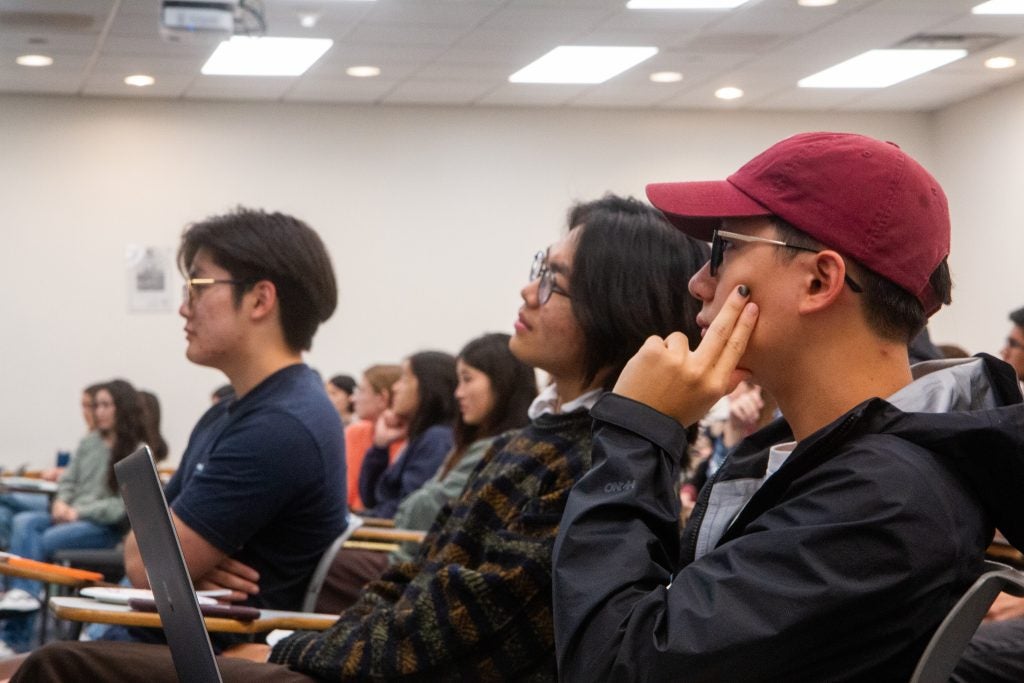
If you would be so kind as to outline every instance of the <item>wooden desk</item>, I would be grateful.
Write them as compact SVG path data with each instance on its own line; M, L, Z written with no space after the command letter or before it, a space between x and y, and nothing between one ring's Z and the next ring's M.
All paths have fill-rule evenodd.
M74 597L52 597L49 602L49 609L57 618L92 623L101 623L160 628L162 624L158 613L136 611L125 605L105 603L88 598ZM242 621L220 617L204 617L209 632L249 633L262 633L277 629L300 630L326 630L336 622L338 615L263 609L260 618L252 621Z
M115 585L103 582L103 575L97 572L90 572L55 566L51 570L43 566L23 566L15 563L16 559L6 561L0 561L0 574L7 576L30 579L42 582L46 584L54 584L73 587L80 587L96 585L106 586ZM42 565L45 563L32 563L38 565Z
M49 481L38 478L22 476L2 476L0 479L0 491L18 492L27 493L38 493L52 497L56 495L58 486L56 482Z
M390 543L413 542L418 543L422 542L427 533L422 531L390 528L361 526L352 532L350 539L354 541L366 541Z

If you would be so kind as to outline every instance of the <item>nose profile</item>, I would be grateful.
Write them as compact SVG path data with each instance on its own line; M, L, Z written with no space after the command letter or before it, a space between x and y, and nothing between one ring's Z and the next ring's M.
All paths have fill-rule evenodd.
M535 307L538 305L539 279L529 281L521 290L521 297L526 305L529 307Z
M710 273L710 261L702 266L690 279L688 285L688 290L692 296L703 302L709 302L713 297L716 278L712 277Z

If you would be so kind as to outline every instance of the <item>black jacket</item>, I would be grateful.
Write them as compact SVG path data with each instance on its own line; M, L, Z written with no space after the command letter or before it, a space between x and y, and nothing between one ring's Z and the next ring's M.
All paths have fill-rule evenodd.
M713 525L722 500L708 501L765 475L768 446L793 439L787 425L779 420L742 443L703 491L685 532L679 536L678 466L685 447L684 429L669 417L620 396L608 395L595 406L594 466L572 491L554 551L554 593L556 640L560 677L572 681L906 681L937 624L978 574L995 523L1018 548L1024 546L1024 515L1015 503L1024 486L1024 407L1012 371L988 356L933 375L928 386L953 413L903 412L882 399L869 400L804 440L752 496L719 539L695 560L701 527ZM988 406L982 410L955 410L963 406Z

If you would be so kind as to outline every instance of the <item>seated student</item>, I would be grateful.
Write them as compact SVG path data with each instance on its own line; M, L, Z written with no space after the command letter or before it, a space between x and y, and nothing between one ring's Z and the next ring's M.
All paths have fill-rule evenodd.
M401 365L376 364L365 370L356 386L352 396L356 420L345 429L345 446L347 465L348 501L349 508L356 512L363 512L364 506L359 496L359 480L363 459L367 451L372 447L374 432L378 418L390 407L392 386L397 382L401 374ZM392 463L405 444L405 440L395 440L389 447L389 458Z
M45 493L5 492L0 494L0 550L7 550L10 544L12 522L15 514L27 511L48 511L50 501ZM81 394L80 401L82 415L87 427L86 436L79 442L78 449L87 441L92 441L92 435L96 428L94 411L96 393L102 386L101 382L86 387ZM61 467L53 467L43 471L42 478L49 481L57 481L65 468Z
M520 361L509 350L509 334L491 333L472 340L460 351L456 361L458 384L454 394L460 410L454 430L454 446L435 475L401 502L394 517L395 526L400 529L428 530L444 504L460 495L470 475L498 435L524 426L529 420L527 411L537 392L534 370ZM408 542L389 554L372 550L352 549L342 550L335 559L317 601L316 612L336 612L349 606L358 598L363 586L370 580L379 577L389 564L412 559L419 544Z
M364 456L359 481L360 497L364 505L364 514L369 517L392 518L400 502L436 473L451 448L456 409L453 393L456 383L455 360L450 354L434 351L415 353L403 362L400 376L392 388L392 407L379 417L374 433L373 445ZM407 444L390 463L390 444L403 439Z
M345 429L351 424L355 416L352 398L356 384L354 379L350 375L339 374L330 378L325 384L325 389L332 403L335 407Z
M182 236L177 260L186 280L180 312L185 321L186 355L191 362L221 370L232 384L233 396L210 407L194 428L178 469L164 489L189 571L198 587L233 589L232 598L254 606L281 609L299 609L311 574L324 551L344 528L346 511L344 497L345 470L341 425L318 376L302 362L302 352L309 349L318 326L334 312L337 295L331 261L318 235L307 224L285 214L239 209L232 213L208 218L189 227ZM125 571L133 586L148 587L148 581L133 534L125 543ZM146 639L163 636L136 629L127 634L116 629L108 632L108 638ZM238 640L232 635L215 636L215 647Z
M94 405L96 430L86 437L58 483L58 491L49 511L25 511L14 515L10 552L29 559L49 561L57 550L75 549L112 548L120 541L126 529L125 508L117 488L114 465L145 442L147 435L136 390L125 380L114 380L99 386ZM29 649L35 624L35 612L39 609L42 586L38 581L21 578L7 578L8 590L0 601L0 611L23 612L25 616L6 618L0 626L0 653L23 652Z
M573 208L569 234L535 257L510 345L519 360L548 372L554 381L531 406L531 424L497 439L473 474L463 494L440 514L414 560L391 567L379 581L371 582L357 603L343 612L336 625L323 633L298 632L275 645L267 664L220 657L225 681L284 680L521 680L552 681L556 679L551 611L551 549L568 491L590 466L591 419L588 407L613 385L626 360L648 335L678 329L694 330L695 301L682 288L665 285L686 281L705 259L706 247L668 228L658 214L639 202L611 196ZM109 643L55 643L28 658L15 680L58 680L62 676L90 681L105 675L115 680L151 682L174 672L167 648L135 644L121 648ZM270 648L249 643L231 653L265 662Z
M936 179L895 145L852 134L808 133L777 143L723 182L652 184L647 194L679 229L712 242L712 259L689 282L689 290L704 304L697 318L703 340L691 353L684 334L650 338L626 367L613 391L594 407L594 466L572 491L555 547L554 602L559 674L566 681L907 681L939 622L981 571L994 521L1014 544L1024 544L1024 521L1019 502L1024 405L1008 366L992 358L919 365L916 379L908 362L907 343L950 296L948 208ZM772 394L784 417L743 440L704 489L681 538L675 484L683 446L683 432L741 379L752 377Z

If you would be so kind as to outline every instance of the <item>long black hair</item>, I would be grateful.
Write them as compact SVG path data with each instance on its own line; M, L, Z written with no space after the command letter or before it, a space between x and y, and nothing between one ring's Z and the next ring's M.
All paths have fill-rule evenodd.
M160 431L161 410L158 398L152 391L138 390L138 396L146 442L152 452L154 461L158 463L163 461L168 456L168 446Z
M465 345L457 357L463 363L485 374L489 379L494 398L493 408L479 425L470 425L464 422L460 412L454 430L454 449L446 459L441 470L442 478L457 464L468 447L475 441L525 426L529 421L527 410L538 393L534 369L516 358L509 349L510 335L503 333L489 333L474 339Z
M113 441L110 452L107 483L110 491L114 492L118 490L114 469L115 464L129 455L145 441L147 436L138 394L132 385L124 380L116 379L102 385L99 390L108 392L112 399L115 410Z
M419 405L408 426L408 440L412 441L432 426L437 425L453 426L458 411L454 396L457 380L454 357L447 353L436 351L423 351L412 355L408 359L412 373L417 377Z
M710 257L708 246L672 228L657 210L635 199L609 194L598 200L574 206L569 213L569 228L579 231L569 282L573 312L583 331L585 339L585 381L588 385L604 370L609 370L603 381L604 388L611 389L626 363L650 335L666 336L674 331L683 331L694 349L700 338L695 319L701 304L688 292L688 282Z

